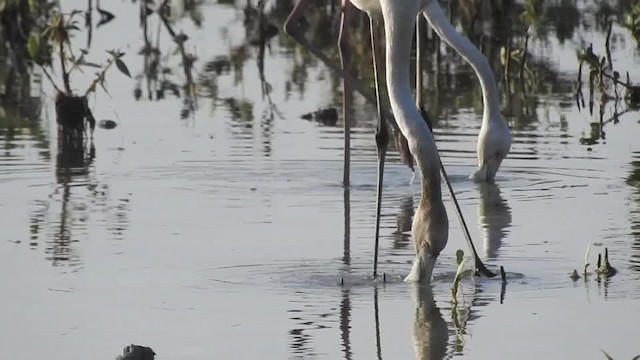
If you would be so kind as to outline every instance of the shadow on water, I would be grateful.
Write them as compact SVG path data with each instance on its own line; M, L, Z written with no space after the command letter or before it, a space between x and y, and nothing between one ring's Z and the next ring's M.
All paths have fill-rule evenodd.
M498 255L498 251L502 244L503 239L508 236L508 230L511 225L512 216L511 215L511 209L506 200L502 197L498 185L494 184L479 184L480 197L477 208L478 216L478 223L480 227L484 246L485 256L490 259L495 259Z

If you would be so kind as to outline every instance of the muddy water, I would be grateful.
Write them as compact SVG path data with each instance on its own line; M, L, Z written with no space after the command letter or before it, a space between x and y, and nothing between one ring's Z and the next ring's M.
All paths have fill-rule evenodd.
M513 101L514 145L494 185L476 185L465 177L474 169L475 137L479 128L477 84L453 101L442 101L436 139L479 252L491 268L506 267L508 285L492 279L465 279L458 308L449 303L457 249L467 249L450 202L451 239L438 263L432 292L419 291L399 280L409 271L412 254L410 223L420 189L393 151L387 169L383 210L380 270L388 275L386 285L371 280L375 194L375 152L373 144L373 107L359 103L354 108L357 124L353 134L352 186L345 191L341 185L343 140L340 121L335 128L300 119L299 115L325 106L339 106L328 69L306 60L304 88L290 80L304 54L293 52L285 37L276 37L265 57L266 80L272 85L271 106L261 92L255 48L245 48L247 59L238 69L217 76L218 100L200 97L195 115L180 119L182 100L169 96L163 101L134 101L132 81L114 71L107 79L111 97L99 93L94 111L98 119L114 119L120 124L115 130L96 130L94 150L79 154L56 148L51 99L46 100L40 122L2 124L0 162L2 241L0 245L2 281L0 338L5 356L14 359L63 359L110 358L129 342L151 346L162 359L260 358L433 359L461 356L472 359L499 358L603 359L602 348L620 360L640 354L635 342L640 332L633 315L640 311L640 240L638 112L629 112L605 126L606 138L582 145L597 117L576 109L566 80L558 91L536 97L529 109ZM197 71L204 74L203 64L245 41L241 9L210 3L199 8L206 20L200 30L184 19L175 26L190 34L189 51L198 51ZM94 34L92 49L98 62L104 49L122 48L133 75L142 72L142 58L136 54L142 43L136 7L125 1L108 5L118 18ZM602 43L603 34L588 27L570 42L533 41L533 53L546 60L567 79L573 78L575 45L581 39ZM618 275L606 280L570 281L569 272L582 267L585 249L592 242L591 264L607 246ZM617 43L615 67L631 69L638 64L637 51L624 29L614 26L614 34L627 43ZM91 70L73 80L80 90L89 82ZM458 69L468 84L475 84L468 70ZM64 6L85 6L85 1L67 1ZM172 48L165 32L160 44ZM82 33L74 41L85 44Z

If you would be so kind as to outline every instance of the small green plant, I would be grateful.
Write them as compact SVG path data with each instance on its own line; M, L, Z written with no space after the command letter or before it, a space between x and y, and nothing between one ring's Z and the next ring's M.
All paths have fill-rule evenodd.
M588 272L588 268L590 264L588 260L590 253L591 246L591 242L590 241L587 247L584 260L584 265L582 274L585 279L591 274ZM571 273L571 278L575 281L576 281L582 277L578 274L577 270L574 269L572 275Z
M458 302L457 298L460 282L463 276L465 259L464 258L464 251L459 248L456 252L457 270L454 278L453 287L451 290L452 299L452 303L456 306Z

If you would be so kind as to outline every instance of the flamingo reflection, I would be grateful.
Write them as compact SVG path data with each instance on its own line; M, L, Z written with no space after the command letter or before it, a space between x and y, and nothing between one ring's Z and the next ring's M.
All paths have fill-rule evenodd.
M495 258L504 238L508 235L508 229L511 225L512 218L511 209L507 202L501 195L499 187L494 183L484 183L479 185L480 197L477 210L478 214L478 221L481 231L484 245L485 257L491 259Z

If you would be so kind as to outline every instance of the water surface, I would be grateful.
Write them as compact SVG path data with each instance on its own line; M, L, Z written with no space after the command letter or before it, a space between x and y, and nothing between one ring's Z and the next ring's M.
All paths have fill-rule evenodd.
M39 121L1 124L0 181L3 240L0 244L3 296L0 334L5 354L14 359L81 359L113 356L127 343L150 345L162 359L258 358L435 359L456 356L472 359L509 358L602 359L602 348L618 360L640 354L635 342L640 332L631 315L640 311L640 253L638 112L628 112L604 126L605 138L591 130L599 115L577 110L570 88L576 70L575 47L582 41L603 44L603 31L592 26L588 2L579 4L586 20L570 39L560 42L551 31L545 39L533 38L530 52L559 76L524 106L515 97L505 108L514 129L512 152L501 168L495 185L476 185L466 177L475 167L475 144L481 110L480 91L468 67L454 67L460 88L450 100L432 97L447 90L429 86L430 110L437 117L436 140L477 248L492 270L504 265L509 277L505 288L495 279L466 279L457 311L450 303L450 289L455 269L455 250L467 248L447 193L446 198L451 224L450 241L439 260L433 286L436 312L428 295L399 280L409 271L413 253L409 230L420 188L392 149L387 166L382 215L380 269L390 279L386 285L371 279L375 198L374 108L356 97L352 150L352 184L346 191L341 185L343 140L341 118L335 127L301 119L303 113L341 104L335 76L281 34L270 42L264 58L265 78L274 90L266 98L261 90L257 48L245 45L242 9L208 1L198 8L205 20L199 29L185 17L174 25L189 34L188 49L197 53L196 74L207 78L205 63L241 50L245 60L215 76L216 97L199 97L197 111L181 119L182 99L169 96L162 101L134 100L134 82L115 71L108 76L109 97L101 93L93 100L96 117L119 121L116 130L95 130L94 148L80 154L57 148L51 97L46 98ZM142 73L137 7L125 1L107 5L118 17L94 33L92 52L99 61L105 49L122 48L132 74ZM605 280L570 281L570 271L582 268L585 249L592 242L592 260L607 247L618 275ZM614 26L616 68L632 70L639 63L635 44L624 28ZM80 90L90 81L90 70L73 81ZM160 42L166 51L174 49L165 32ZM64 7L85 6L85 1L64 1ZM86 40L81 33L74 41L82 45ZM590 146L581 143L580 138L592 138Z

